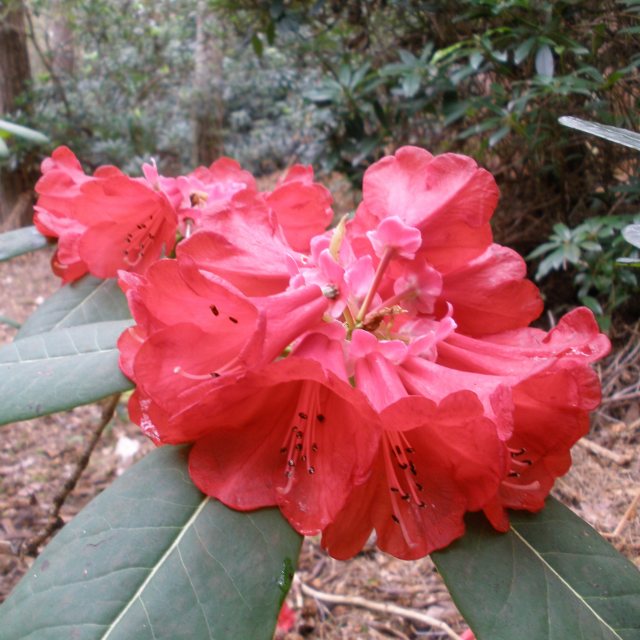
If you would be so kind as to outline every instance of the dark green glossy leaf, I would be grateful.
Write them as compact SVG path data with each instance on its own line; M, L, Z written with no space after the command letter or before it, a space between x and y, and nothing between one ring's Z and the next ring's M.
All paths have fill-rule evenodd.
M78 281L64 286L44 302L24 323L17 335L17 340L48 331L84 324L114 320L124 320L131 317L126 299L115 279L101 280L92 276L88 275Z
M0 348L0 425L68 409L83 404L89 403L112 394L130 389L133 384L121 373L118 364L117 338L132 321L112 321L78 326L44 333L18 340Z
M152 452L100 495L54 538L0 609L0 637L4 640L69 640L215 640L232 639L271 640L281 602L291 583L301 540L276 509L265 509L248 513L236 512L201 494L190 481L187 469L187 449L165 446Z
M622 145L638 150L640 150L640 134L634 132L629 130L587 121L571 116L564 116L559 118L560 124L572 128L597 136Z
M467 532L463 538L432 556L462 614L480 640L640 640L640 573L634 565L621 555L591 527L557 501L550 499L545 508L537 514L511 512L511 530L505 534L496 533L481 514L472 514L467 521Z
M0 234L0 261L5 261L17 256L46 247L48 244L47 238L38 232L35 226L28 226Z

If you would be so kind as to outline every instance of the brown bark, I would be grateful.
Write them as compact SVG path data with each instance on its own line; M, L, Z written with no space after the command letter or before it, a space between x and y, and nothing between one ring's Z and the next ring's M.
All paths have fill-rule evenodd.
M51 65L56 74L72 75L75 68L75 49L73 32L70 26L68 17L65 12L63 0L52 0L51 5L53 17L49 31L49 45L52 57Z
M192 161L194 165L208 165L223 153L222 127L224 112L222 97L223 69L223 58L215 17L205 0L199 0L197 8L196 40L193 105L193 132Z
M0 117L6 117L19 108L24 111L28 111L28 104L21 102L22 96L28 88L31 75L25 31L25 7L22 0L11 0L0 4L3 10L0 14ZM4 229L29 223L32 213L31 206L24 206L25 201L30 201L37 170L29 160L14 168L7 165L0 165L0 226Z

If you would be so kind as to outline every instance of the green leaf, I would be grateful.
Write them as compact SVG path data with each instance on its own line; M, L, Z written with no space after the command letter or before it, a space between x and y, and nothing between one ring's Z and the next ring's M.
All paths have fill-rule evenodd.
M608 140L640 151L640 134L625 129L583 120L572 116L563 116L559 118L559 123L565 126L579 130Z
M636 267L640 267L640 258L618 258L616 261L619 265Z
M112 394L130 389L133 385L121 372L118 365L117 339L125 328L131 325L133 321L112 321L83 325L39 334L16 341L0 348L0 425L68 409L79 405L89 403Z
M113 320L125 320L131 317L126 299L115 279L101 280L92 276L88 275L78 281L64 286L45 301L24 323L15 339L21 339L37 334L73 326Z
M258 34L253 34L251 39L251 43L255 53L258 57L262 57L264 49L262 41Z
M531 52L533 47L536 43L536 38L530 37L518 46L514 53L514 62L517 66L526 59Z
M186 447L160 447L134 466L92 502L54 538L0 609L1 640L37 639L58 640L205 640L232 638L258 640L271 640L281 602L289 588L302 539L274 508L245 513L233 511L200 493L188 477Z
M45 144L49 142L49 138L43 134L30 128L19 125L0 119L0 129L16 136L36 143Z
M420 88L421 82L421 78L419 72L413 72L404 76L402 80L402 89L403 93L406 98L411 98L416 95Z
M546 44L545 44L538 48L535 59L535 68L537 73L541 76L549 78L553 77L554 73L554 60L551 48Z
M640 571L581 519L555 500L551 499L540 513L511 512L511 529L505 534L496 533L481 514L472 514L467 521L467 532L464 537L432 556L462 614L480 640L638 640L640 636Z
M46 247L49 244L47 238L38 232L35 226L28 226L0 234L0 261L5 261L17 256Z
M623 228L622 233L623 236L626 241L635 247L640 248L640 224L631 224Z

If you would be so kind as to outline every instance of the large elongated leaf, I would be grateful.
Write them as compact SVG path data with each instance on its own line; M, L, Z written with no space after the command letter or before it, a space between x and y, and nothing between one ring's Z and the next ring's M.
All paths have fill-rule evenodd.
M23 324L16 337L20 339L48 331L84 324L115 320L124 320L131 317L126 299L115 279L102 280L89 275L78 281L64 286L45 301Z
M468 521L468 531L462 539L432 556L462 614L480 640L640 640L640 572L587 524L557 501L551 499L539 514L520 512L511 514L511 530L505 534L496 533L481 514L473 514Z
M165 447L152 452L99 496L55 537L0 609L0 637L4 640L163 640L220 640L233 639L271 640L281 601L289 588L301 540L276 510L267 509L249 513L234 512L201 494L188 479L185 448Z
M563 116L559 118L560 124L597 136L622 145L638 150L640 150L640 134L629 130L625 129L588 121L571 116Z
M0 118L0 130L5 131L21 138L40 144L45 144L49 142L49 138L45 134L30 128L10 122Z
M85 325L43 333L19 340L0 348L0 424L17 421L71 408L131 388L133 384L121 373L118 364L117 338L132 321L112 321Z
M28 226L0 234L0 261L5 261L14 257L39 249L46 247L48 243L47 238L38 232L35 226Z

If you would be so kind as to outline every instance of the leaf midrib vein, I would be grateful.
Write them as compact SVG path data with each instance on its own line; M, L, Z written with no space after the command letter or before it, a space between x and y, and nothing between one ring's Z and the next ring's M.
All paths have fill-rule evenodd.
M575 597L578 602L583 604L602 625L613 633L616 638L621 638L615 629L599 615L597 611L572 587L570 583L566 581L536 548L531 545L528 541L518 530L511 526L511 530L514 534L535 556L539 558L543 565L560 583L566 587L571 594Z
M178 546L182 539L208 503L210 498L205 496L200 504L188 520L183 526L181 532L171 544L142 583L136 592L130 599L123 608L120 613L107 629L101 637L101 640L106 640L116 628L119 623L124 617L136 601L140 598L146 587L171 554Z

